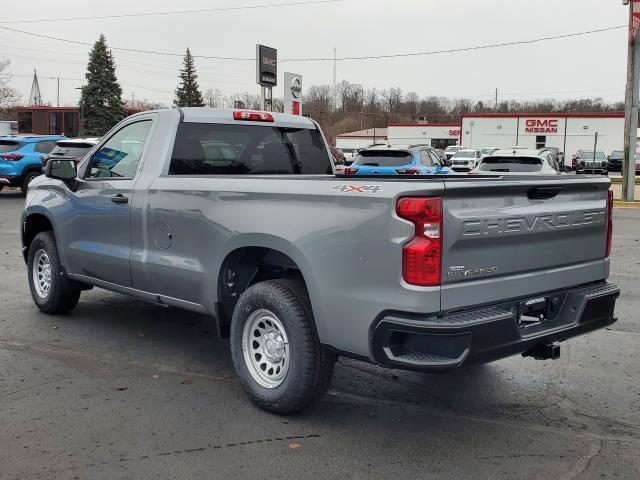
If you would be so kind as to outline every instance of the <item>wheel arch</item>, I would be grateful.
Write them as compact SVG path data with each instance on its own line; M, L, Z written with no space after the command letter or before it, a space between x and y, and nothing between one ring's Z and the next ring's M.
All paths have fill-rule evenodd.
M55 224L48 211L38 209L26 212L23 216L21 227L22 251L23 258L26 264L28 260L28 253L30 246L37 234L46 231L52 231L57 240L59 237L53 224Z
M261 281L278 278L292 278L300 281L308 291L310 290L309 277L304 273L307 271L306 264L300 253L296 251L292 245L275 245L271 242L254 242L236 246L228 252L221 264L218 275L216 286L216 315L218 326L218 333L223 337L227 335L233 310L241 294L250 286Z

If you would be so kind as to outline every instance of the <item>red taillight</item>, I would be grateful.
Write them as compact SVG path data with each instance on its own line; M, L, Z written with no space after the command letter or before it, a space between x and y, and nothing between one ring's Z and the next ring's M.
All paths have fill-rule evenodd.
M358 171L358 169L356 168L347 167L345 168L343 173L346 175L355 175Z
M273 116L269 113L263 112L241 111L234 111L233 116L235 120L249 121L266 122L274 122Z
M396 169L396 173L402 175L418 175L420 174L420 170L418 169Z
M2 154L4 155L0 155L0 159L1 158L4 160L14 161L18 161L22 159L24 156L25 155L17 154Z
M613 224L612 220L613 208L613 190L608 190L607 211L607 216L608 220L607 227L607 235L605 255L606 258L610 257L611 253L612 245L612 234Z
M442 199L438 197L404 197L397 202L396 212L399 217L411 221L415 226L415 237L403 246L403 278L407 283L420 286L437 286L441 284L442 243Z

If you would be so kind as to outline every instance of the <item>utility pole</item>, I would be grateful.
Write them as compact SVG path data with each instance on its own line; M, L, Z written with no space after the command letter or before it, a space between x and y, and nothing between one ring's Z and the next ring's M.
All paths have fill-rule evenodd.
M334 104L337 110L337 86L336 82L337 60L337 52L335 47L333 48L334 52L333 71L333 98Z
M496 88L495 91L495 110L497 113L498 107L498 88Z
M57 77L57 105L59 108L60 104L60 79L61 78Z
M635 160L637 140L638 116L638 99L640 87L640 45L636 40L637 35L640 24L640 0L623 0L623 5L629 5L629 22L628 55L627 75L625 105L625 129L622 201L633 201L635 196Z

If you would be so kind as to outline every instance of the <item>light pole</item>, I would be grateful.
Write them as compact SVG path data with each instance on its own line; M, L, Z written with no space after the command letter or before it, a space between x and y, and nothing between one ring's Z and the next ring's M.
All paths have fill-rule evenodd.
M80 90L79 113L79 130L78 134L81 138L85 136L84 120L84 105L82 99L84 86L79 86L81 87L75 87L76 90Z
M635 161L637 140L638 118L638 98L640 86L640 44L636 41L640 20L640 0L622 0L624 5L629 5L629 22L628 55L627 76L625 102L625 127L622 201L633 201L635 194Z

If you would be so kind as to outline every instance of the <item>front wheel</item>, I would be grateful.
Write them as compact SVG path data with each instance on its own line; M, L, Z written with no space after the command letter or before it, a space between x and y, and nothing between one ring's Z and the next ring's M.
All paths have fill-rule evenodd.
M325 394L333 375L335 356L320 345L308 296L303 284L295 280L279 279L261 282L249 287L241 296L234 310L231 326L231 349L234 365L239 378L249 397L261 408L278 414L290 414L301 410Z
M74 289L70 290L63 285L63 273L54 234L50 231L38 233L31 243L28 256L29 285L32 297L36 305L42 312L52 314L61 314L70 311L77 305L80 295L80 290Z

